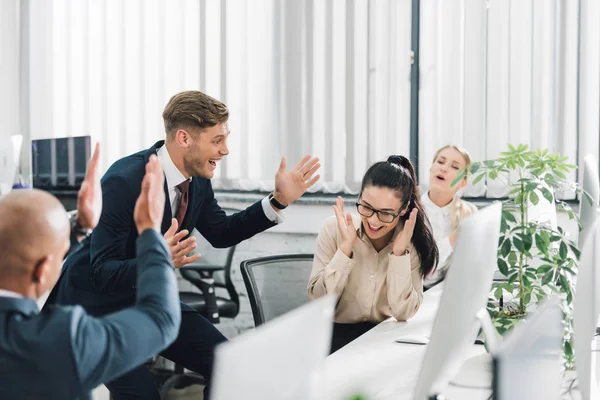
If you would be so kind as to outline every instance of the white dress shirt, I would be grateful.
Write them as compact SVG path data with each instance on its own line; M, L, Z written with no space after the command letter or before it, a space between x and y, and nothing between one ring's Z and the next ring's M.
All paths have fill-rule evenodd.
M446 262L454 249L450 243L449 236L452 232L452 225L450 213L450 209L454 201L454 199L447 205L443 207L439 207L430 199L427 191L421 196L421 200L425 209L426 214L430 222L433 231L433 235L439 250L439 258L438 267L435 272L425 279L426 284L437 279L439 275L437 274L446 266Z
M19 298L23 298L24 296L18 293L12 291L1 289L0 290L0 297L6 297Z
M181 195L181 191L176 187L187 179L184 176L178 169L173 162L168 152L166 145L164 145L158 150L157 155L161 163L162 168L164 172L169 194L169 202L171 206L172 215L175 216L178 208ZM267 196L261 202L262 207L266 217L273 222L277 224L283 222L283 217L273 209Z

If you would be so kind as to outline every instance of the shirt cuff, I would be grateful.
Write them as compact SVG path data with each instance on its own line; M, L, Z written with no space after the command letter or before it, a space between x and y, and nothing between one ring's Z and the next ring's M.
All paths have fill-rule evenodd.
M265 216L271 221L277 224L282 223L284 220L283 216L278 212L275 211L271 205L271 204L267 195L261 202L261 203Z

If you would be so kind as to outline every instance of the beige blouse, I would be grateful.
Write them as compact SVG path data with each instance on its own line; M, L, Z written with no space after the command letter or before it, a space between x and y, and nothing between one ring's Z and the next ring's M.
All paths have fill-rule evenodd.
M399 224L390 243L378 253L362 229L361 221L357 215L353 215L353 220L358 236L353 249L352 258L348 258L338 247L341 239L335 216L327 219L318 235L312 271L308 286L308 295L311 300L332 293L338 296L335 319L339 323L352 323L364 321L380 322L392 316L398 320L407 320L416 313L423 299L423 287L420 269L420 258L411 243L408 255L396 256L392 254L393 239L402 228Z

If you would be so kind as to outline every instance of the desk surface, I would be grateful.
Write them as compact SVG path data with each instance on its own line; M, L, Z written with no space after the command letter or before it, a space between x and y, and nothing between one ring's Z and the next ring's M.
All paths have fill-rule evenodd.
M425 293L422 305L416 315L408 321L398 321L388 319L327 358L322 368L315 376L315 399L324 400L345 399L354 394L363 393L369 400L378 399L411 399L426 349L425 345L398 343L394 340L404 335L429 337L441 298L443 282ZM488 399L492 390L479 391L449 386L447 395L449 399ZM485 353L484 347L474 345L464 357L467 358ZM488 377L488 382L483 382L484 386L490 387L491 383Z
M396 343L395 339L405 335L429 336L441 298L443 282L425 293L423 303L415 316L408 321L399 322L391 319L385 321L327 358L322 367L315 375L313 385L313 398L319 400L344 400L355 394L363 394L368 400L395 400L412 399L427 345ZM465 364L442 393L449 400L486 400L491 398L491 365L486 364L487 354L483 345L472 345L464 355Z

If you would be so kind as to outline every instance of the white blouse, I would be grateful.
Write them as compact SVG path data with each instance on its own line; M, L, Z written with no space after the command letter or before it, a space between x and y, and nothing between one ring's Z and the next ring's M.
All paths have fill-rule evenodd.
M447 205L443 207L439 207L430 199L427 191L421 196L421 200L425 209L426 214L430 222L433 231L433 235L439 250L439 260L437 269L425 279L424 284L431 283L438 280L440 271L444 269L447 261L453 250L452 246L450 243L449 236L452 232L452 226L450 212L450 208L455 200L454 199Z

